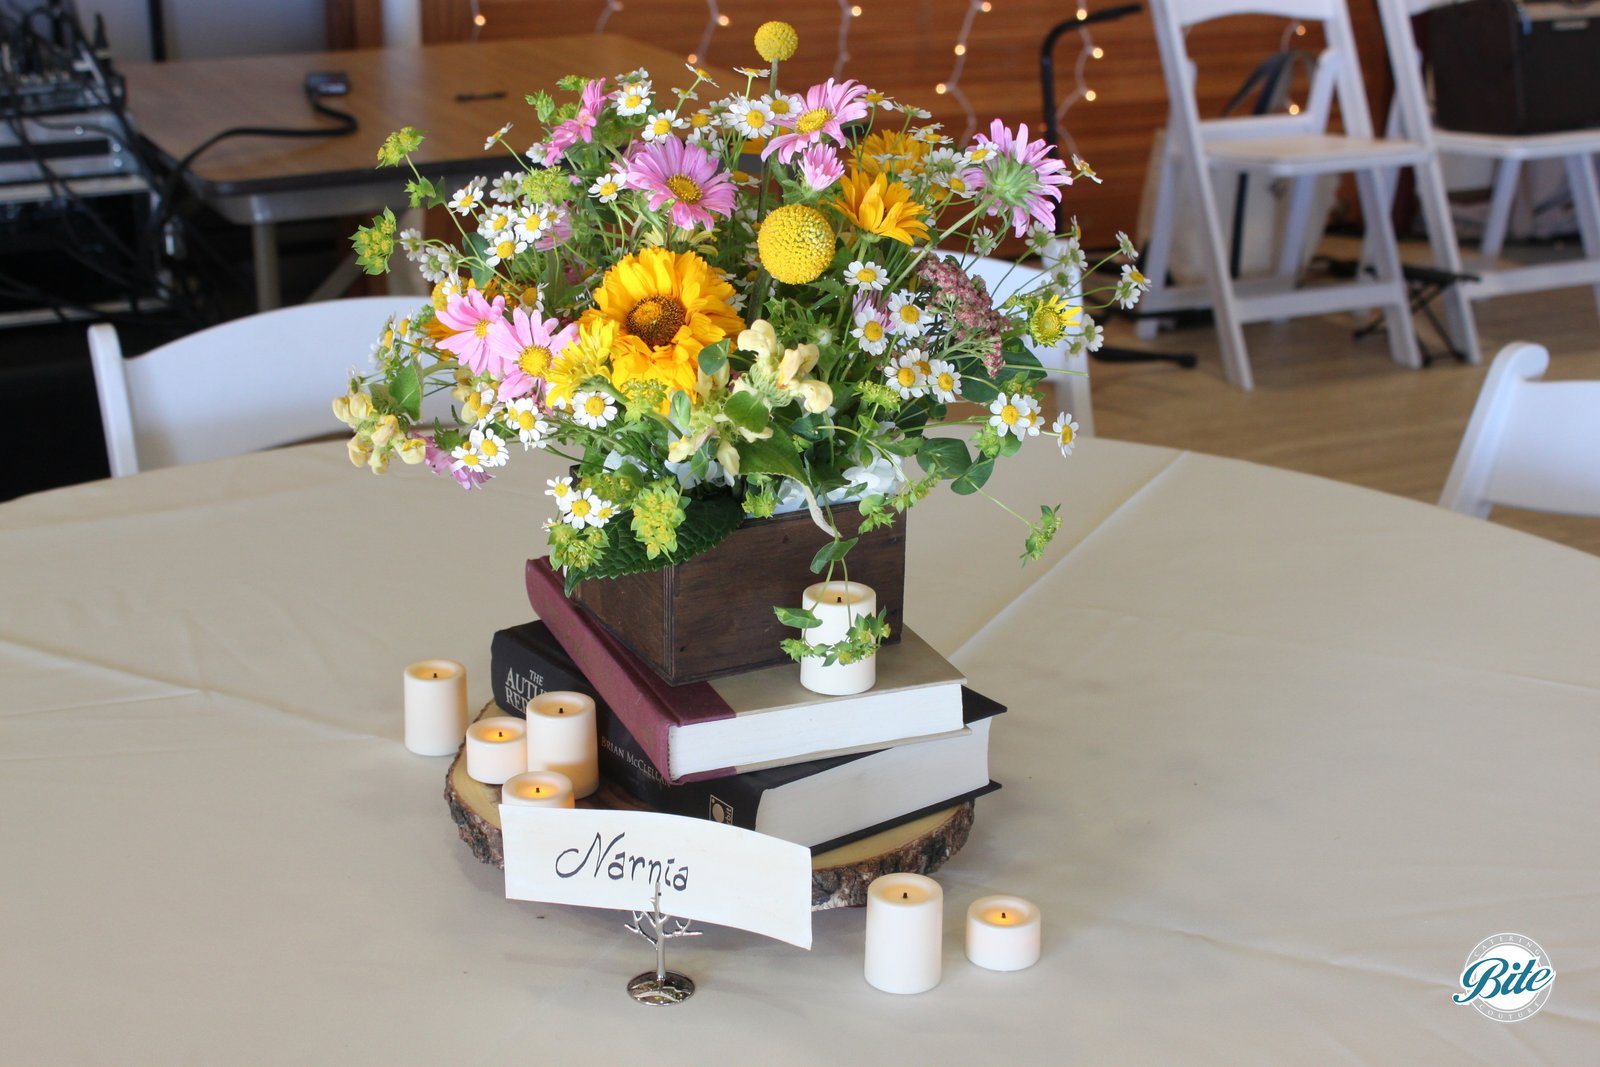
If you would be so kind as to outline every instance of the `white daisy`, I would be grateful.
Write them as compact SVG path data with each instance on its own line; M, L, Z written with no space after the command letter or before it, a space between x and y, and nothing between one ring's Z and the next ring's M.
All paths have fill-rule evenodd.
M850 263L845 273L847 282L854 287L875 292L883 289L888 279L883 268L874 262L857 260Z
M931 145L939 145L949 143L951 139L937 132L942 128L942 124L935 123L916 128L911 135L912 140Z
M1058 245L1056 262L1058 269L1065 268L1081 273L1087 269L1087 258L1080 245L1079 239L1075 236L1068 236Z
M647 142L659 142L672 135L673 130L687 126L687 121L669 112L662 111L648 117L640 135Z
M588 193L603 203L613 203L624 187L621 176L614 173L608 173L597 178L588 188Z
M508 204L516 200L519 195L523 175L517 172L508 170L504 173L490 185L490 195L496 201Z
M1071 158L1073 167L1077 176L1087 178L1097 184L1102 184L1102 180L1096 173L1090 165L1074 153Z
M872 308L864 308L857 312L855 319L856 325L852 332L863 350L874 355L883 353L889 344L888 331L882 320Z
M804 100L798 96L780 93L769 93L762 97L760 102L771 115L776 125L788 127L804 112Z
M907 291L901 291L889 296L888 311L891 331L897 335L909 337L919 337L928 325L927 315L915 302L913 294Z
M1008 432L1019 438L1038 434L1039 406L1037 401L1023 394L1010 394L1000 393L989 407L991 414L987 424L996 428L1002 437Z
M927 383L930 392L935 399L942 403L953 403L959 399L961 377L954 364L943 359L933 359L928 361Z
M1061 452L1064 456L1072 454L1080 426L1073 419L1072 414L1063 412L1059 414L1051 427L1051 433L1057 439Z
M1121 276L1114 289L1114 297L1119 306L1125 309L1134 307L1141 294L1151 288L1147 278L1130 264L1123 264Z
M444 249L434 248L426 251L418 261L418 268L423 278L432 283L436 284L454 273L455 264L451 253Z
M518 220L516 231L519 237L531 242L544 235L555 219L555 211L552 205L542 204L529 204Z
M647 81L629 81L620 87L615 96L615 102L618 114L624 116L640 115L647 112L652 101L651 94L651 83Z
M481 472L484 468L483 458L473 445L467 443L463 443L452 450L451 455L453 460L452 471L465 469L474 472ZM474 435L481 441L481 435L480 431L474 431Z
M718 134L718 119L711 111L703 109L692 113L687 118L687 133L684 138L689 144L703 144L712 140Z
M547 443L546 438L553 432L554 426L540 417L540 413L531 397L511 401L503 415L503 423L516 433L525 450L544 447Z
M483 189L483 178L474 178L456 192L448 204L449 209L463 216L472 214L482 203Z
M486 138L484 145L484 150L489 150L509 132L512 128L513 123L507 123L497 131Z
M1125 257L1130 260L1137 260L1140 253L1126 233L1122 231L1118 231L1116 236L1119 252Z
M527 250L529 242L514 232L509 232L489 244L485 249L485 264L491 268L511 259Z
M503 466L507 463L509 456L500 437L491 431L485 429L475 428L470 435L470 444L474 446L482 461L482 465L487 468Z
M744 137L749 138L768 137L775 131L774 114L766 104L761 101L740 98L729 107L725 121L728 127Z
M514 216L508 208L498 207L486 212L479 216L477 231L478 235L491 242L512 229L514 222Z
M563 510L563 520L569 525L578 529L588 526L602 527L616 508L612 503L596 496L591 490L584 489L575 492Z
M614 399L609 394L591 390L584 390L576 393L572 399L572 417L579 425L592 429L599 429L610 423L618 415Z
M547 488L544 494L553 496L560 509L564 514L576 492L571 476L547 480Z
M928 391L928 381L922 369L927 364L920 349L913 348L891 361L885 368L885 374L889 385L897 391L902 399L925 396Z
M993 159L998 152L992 145L984 144L975 144L966 149L963 157L965 162L970 165L980 165Z

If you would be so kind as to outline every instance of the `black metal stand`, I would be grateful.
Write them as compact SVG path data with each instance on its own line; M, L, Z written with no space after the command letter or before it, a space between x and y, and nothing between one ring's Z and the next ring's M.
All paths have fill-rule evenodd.
M1040 51L1040 70L1046 137L1060 155L1060 135L1056 115L1056 98L1054 68L1054 50L1059 39L1067 33L1097 23L1114 21L1142 10L1141 3L1129 3L1060 22L1045 35ZM1191 353L1167 353L1108 346L1089 353L1092 358L1104 362L1171 362L1186 368L1197 366L1197 357ZM1055 219L1057 233L1064 231L1064 202L1057 201Z
M1468 355L1455 348L1444 325L1433 308L1433 302L1456 283L1481 281L1480 276L1469 273L1456 273L1424 265L1402 264L1402 275L1407 284L1411 314L1422 313L1442 342L1443 351L1437 355L1449 355L1462 363L1469 362ZM1319 259L1331 272L1341 277L1354 277L1360 268L1357 260ZM1377 313L1372 320L1354 331L1353 339L1360 340L1383 328L1385 321L1383 313ZM1430 366L1437 356L1423 341L1419 332L1417 339L1424 366Z

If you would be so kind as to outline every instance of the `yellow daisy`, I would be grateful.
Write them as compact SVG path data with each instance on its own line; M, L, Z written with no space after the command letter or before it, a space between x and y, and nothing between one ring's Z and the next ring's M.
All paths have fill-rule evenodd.
M586 316L580 323L577 337L556 356L545 375L549 388L549 399L553 402L569 402L585 384L595 378L612 379L612 356L617 346L619 328L616 323L607 319Z
M727 302L735 296L732 286L722 280L702 258L691 252L674 253L664 248L650 248L620 261L605 274L595 294L595 307L582 315L579 330L592 329L601 322L615 325L615 340L611 350L611 379L619 388L636 379L654 380L694 396L698 373L698 354L703 347L742 331L744 323Z
M870 134L861 142L856 155L857 166L865 173L871 175L885 174L891 177L921 173L922 160L930 150L930 146L904 132L879 130Z
M927 212L925 207L911 200L909 187L898 181L891 181L883 174L874 176L853 168L840 182L841 198L827 202L837 208L859 229L910 245L916 239L926 239L928 235L927 225L918 218Z

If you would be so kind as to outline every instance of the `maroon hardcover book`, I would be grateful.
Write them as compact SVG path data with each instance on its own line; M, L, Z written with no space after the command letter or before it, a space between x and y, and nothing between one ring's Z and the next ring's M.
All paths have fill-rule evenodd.
M798 686L798 667L787 664L705 682L671 686L566 597L562 580L543 558L528 561L526 575L529 602L578 667L623 722L664 778L672 783L715 778L765 767L876 749L963 731L962 674L909 630L900 644L878 653L878 686L857 696L821 697Z

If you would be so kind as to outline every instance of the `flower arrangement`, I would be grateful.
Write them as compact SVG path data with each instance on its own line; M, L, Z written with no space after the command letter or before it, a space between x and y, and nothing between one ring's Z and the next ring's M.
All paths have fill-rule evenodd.
M1048 422L1041 406L1043 369L1028 345L1097 349L1099 329L1081 309L1087 264L1076 232L1055 236L1055 207L1074 178L1099 180L1081 159L1066 165L1045 142L998 122L959 149L922 112L849 79L787 92L777 74L799 43L792 26L768 22L754 38L766 68L737 70L746 83L726 96L705 71L690 65L688 89L662 92L643 69L606 79L562 78L563 103L541 91L526 98L544 136L519 155L500 128L484 144L509 151L514 167L449 192L410 163L423 135L409 126L390 135L378 152L381 165L410 165L410 204L448 208L460 234L454 243L400 231L388 210L352 237L360 263L380 274L398 249L434 284L432 301L384 327L372 373L355 376L334 411L352 429L351 460L381 474L395 455L476 489L520 450L547 449L571 461L572 475L550 480L549 554L572 584L679 563L713 547L745 519L804 507L832 537L812 569L844 567L850 546L829 518L832 503L858 499L865 530L888 524L944 481L958 493L980 494L994 464L1042 435L1070 454L1078 428L1068 412ZM1034 284L996 303L969 264L998 246L1007 228L1052 262ZM883 620L865 619L837 650L792 642L791 654L862 655L884 636ZM1037 558L1060 524L1055 505L1024 524L1024 558ZM457 424L423 423L424 394L450 390ZM1146 283L1129 262L1108 298L1130 307ZM805 627L805 612L779 616Z

